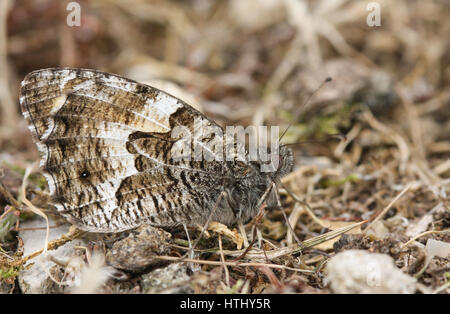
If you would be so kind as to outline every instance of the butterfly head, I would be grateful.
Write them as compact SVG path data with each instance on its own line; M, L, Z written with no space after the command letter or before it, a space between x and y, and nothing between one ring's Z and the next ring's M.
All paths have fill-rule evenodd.
M286 175L290 172L291 172L294 164L294 158L292 150L287 146L285 145L280 145L277 154L273 155L274 159L278 158L278 166L275 172L270 173L270 176L274 182L280 179Z

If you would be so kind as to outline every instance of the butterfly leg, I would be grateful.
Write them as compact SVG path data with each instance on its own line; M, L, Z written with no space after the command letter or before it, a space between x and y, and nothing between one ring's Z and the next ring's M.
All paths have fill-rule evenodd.
M277 205L282 212L283 215L290 231L297 243L297 244L301 245L301 241L298 238L294 231L294 229L291 225L285 211L282 206L281 203L280 198L278 193L276 192L275 194L277 202ZM275 183L273 183L273 186L276 190L276 186Z
M225 191L222 191L217 199L213 208L207 219L206 223L203 226L200 234L192 246L191 246L188 234L188 239L190 248L188 252L182 257L185 258L188 256L192 256L195 249L202 237L208 227L212 217L217 209L220 203L224 198L226 199L228 195ZM185 226L185 228L187 234L187 230Z
M192 245L189 234L187 227L187 225L185 224L183 224L183 227L187 236L189 247L189 252L188 250L189 256L191 259L194 258L194 253Z
M264 203L269 195L273 188L277 187L273 185L269 185L257 203L256 208L258 208L258 211L255 217L256 224L253 226L252 231L252 244L249 245L253 245L255 241L256 237L256 225L259 224L259 223L262 218L264 213L264 209L267 205Z
M270 192L275 186L271 184L267 188L264 193L258 201L256 205L256 208L258 208L258 212L255 217L255 223L252 228L252 240L241 255L234 260L237 261L241 259L248 253L255 243L257 239L257 226L260 222L263 216L264 211L263 211L266 206L264 203L266 199Z

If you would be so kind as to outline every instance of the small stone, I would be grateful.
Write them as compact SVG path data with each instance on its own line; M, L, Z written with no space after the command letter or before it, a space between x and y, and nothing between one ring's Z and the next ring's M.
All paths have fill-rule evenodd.
M33 265L28 269L23 270L19 273L18 278L19 286L23 293L28 294L38 294L61 293L65 291L65 287L59 285L50 278L48 274L50 270L55 264L48 259L44 259L42 254L24 264L26 266L33 262ZM19 225L21 229L29 229L18 232L22 239L24 244L24 257L43 248L46 235L46 223L42 218L38 218L23 222ZM77 239L64 244L55 250L46 252L58 260L68 260L73 254L75 246L83 246L83 241ZM67 224L50 229L49 236L49 242L59 238L63 235L68 233L70 225ZM55 221L49 217L49 222L50 226L55 225Z
M127 237L114 243L111 249L107 252L106 257L107 264L115 268L135 272L141 271L148 267L161 264L161 260L154 258L158 255L167 255L170 251L168 244L171 238L171 234L161 229L146 225L140 227L135 230L131 231Z
M378 240L382 240L389 237L389 231L386 227L383 221L376 221L367 232L367 235L369 235L373 237Z
M339 253L330 259L327 265L326 272L327 273L326 282L330 284L331 289L336 293L351 293L372 294L376 293L391 294L410 294L415 292L415 287L416 279L405 274L394 265L394 260L388 255L384 254L372 253L362 250L350 250Z
M0 281L0 294L11 294L11 290L13 289L13 285L11 284L5 283L7 282Z
M142 276L141 286L144 293L169 293L173 294L186 293L193 293L194 291L191 285L190 278L187 273L188 268L186 263L174 263L162 268L157 269L153 271Z

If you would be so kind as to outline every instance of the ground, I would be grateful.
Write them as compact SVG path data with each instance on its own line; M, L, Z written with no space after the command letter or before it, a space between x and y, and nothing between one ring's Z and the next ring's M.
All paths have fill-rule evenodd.
M286 293L326 293L341 292L332 281L341 266L326 268L330 260L348 250L362 250L391 257L397 271L407 276L408 288L386 292L449 293L450 158L450 7L446 1L376 1L380 6L380 25L371 25L366 1L232 0L147 1L133 0L80 1L80 26L69 26L65 1L4 1L0 3L0 222L0 293L100 292L105 293L179 292L190 293ZM249 250L244 249L238 226L213 226L198 244L194 254L181 261L189 244L183 228L168 231L139 229L120 234L103 235L83 233L74 229L53 212L45 180L34 163L40 158L20 112L18 94L21 80L32 70L57 66L91 68L119 74L166 90L194 106L221 125L273 125L288 130L281 141L294 144L295 168L282 181L279 191L282 208L265 209L262 216L245 225L248 238L258 237ZM43 260L36 257L45 240L46 219L50 220L50 248ZM363 223L327 242L319 236L359 222ZM146 243L139 253L124 250L140 246L132 243ZM189 236L195 240L201 231L192 229ZM31 175L23 183L26 169L32 169ZM391 259L379 258L385 263L391 263ZM369 289L353 292L377 292Z

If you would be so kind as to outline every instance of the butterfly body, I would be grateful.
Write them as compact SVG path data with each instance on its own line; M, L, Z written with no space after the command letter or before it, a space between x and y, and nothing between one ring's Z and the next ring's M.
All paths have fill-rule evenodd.
M194 134L200 128L222 128L201 113L182 101L158 89L115 75L92 70L65 68L53 68L31 72L22 83L20 102L23 114L26 119L41 156L41 165L57 210L70 221L82 229L94 232L118 232L137 227L144 223L160 227L170 227L180 225L200 225L206 222L220 195L224 192L226 196L219 203L211 219L228 225L251 218L257 213L256 203L272 183L277 181L293 167L292 153L287 147L279 147L280 165L274 172L261 172L259 161L226 160L215 158L195 160L180 159L175 153L182 139L173 136L173 130L177 127L183 127ZM192 137L192 145L207 149L212 141L223 141L219 134L204 138Z

